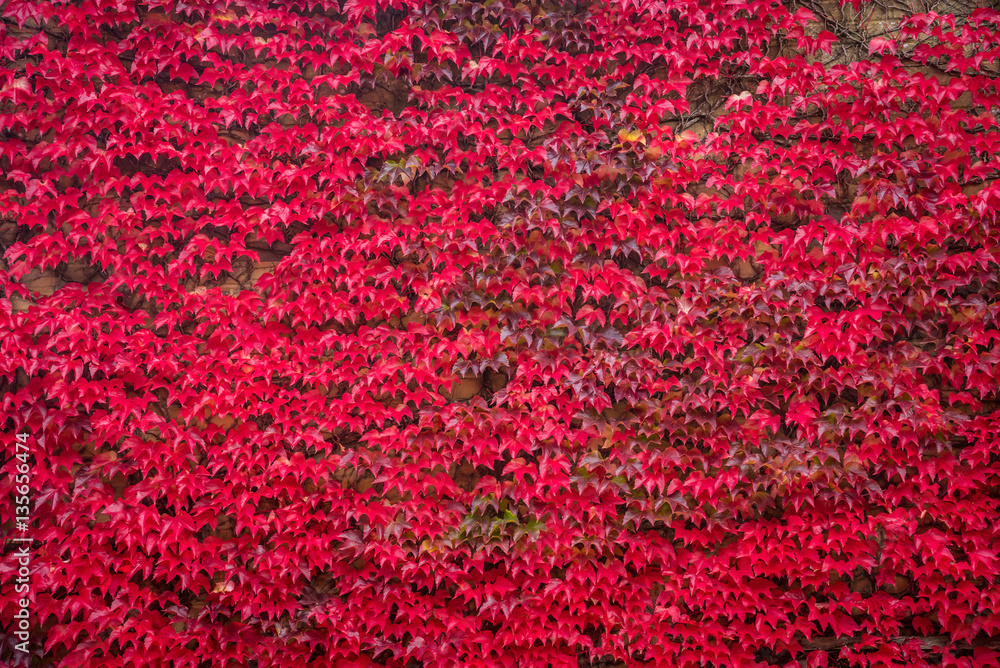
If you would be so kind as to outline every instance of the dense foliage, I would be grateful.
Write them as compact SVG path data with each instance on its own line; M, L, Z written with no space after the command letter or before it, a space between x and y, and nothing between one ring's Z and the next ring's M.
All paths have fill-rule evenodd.
M0 386L6 455L0 521L13 537L16 434L31 441L32 666L87 666L571 666L618 662L631 666L996 666L1000 618L1000 364L998 344L1000 13L952 2L935 5L695 0L234 0L12 0L4 6L0 77L0 294ZM14 618L16 560L4 560L0 622ZM2 658L22 662L8 625Z

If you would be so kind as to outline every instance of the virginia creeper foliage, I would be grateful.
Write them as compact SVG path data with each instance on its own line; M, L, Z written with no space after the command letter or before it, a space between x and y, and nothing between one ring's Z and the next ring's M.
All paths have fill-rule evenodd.
M996 666L1000 618L1000 363L998 347L1000 12L955 2L898 11L881 4L700 0L150 0L11 0L2 9L0 185L0 375L5 451L0 523L13 536L15 435L31 436L32 665L69 667L542 666ZM4 559L0 622L13 619L15 561ZM8 625L2 659L20 659Z

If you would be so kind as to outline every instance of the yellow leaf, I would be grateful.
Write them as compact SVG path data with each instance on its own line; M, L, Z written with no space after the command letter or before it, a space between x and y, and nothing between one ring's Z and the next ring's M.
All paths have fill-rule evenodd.
M645 145L646 141L644 134L639 130L628 131L623 129L619 131L618 136L619 140L623 143L628 142L638 142Z
M238 17L233 10L228 10L224 12L217 12L212 14L210 18L213 21L221 23L227 23L231 22L236 21Z

